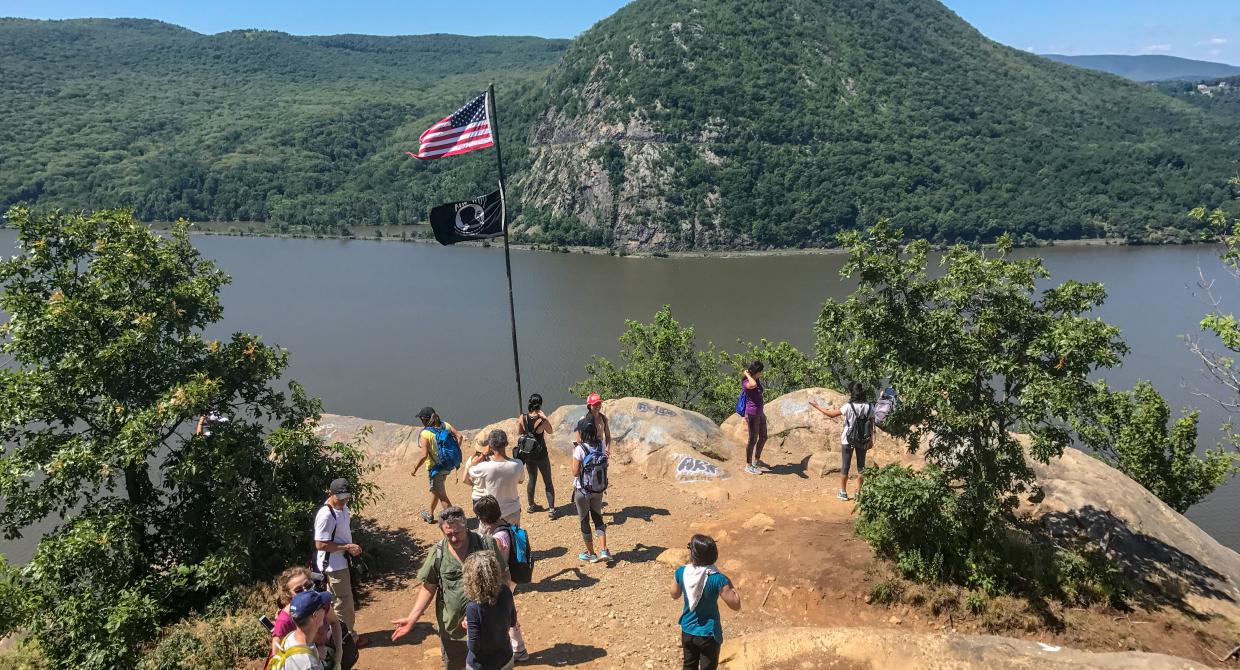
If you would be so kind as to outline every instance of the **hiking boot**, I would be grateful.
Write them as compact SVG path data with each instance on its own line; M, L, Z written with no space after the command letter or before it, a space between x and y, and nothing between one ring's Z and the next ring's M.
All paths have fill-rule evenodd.
M530 656L526 648L518 651L514 652L513 659L517 662L524 662L529 660Z
M844 501L849 501L849 495L844 491L842 490L837 493L837 499Z
M599 561L607 563L611 562L612 557L611 553L607 550L602 550L598 556Z
M598 561L598 557L596 554L589 552L581 552L578 557L581 561L594 563Z
M433 524L436 522L433 516L426 510L422 510L420 513L420 517L428 524Z

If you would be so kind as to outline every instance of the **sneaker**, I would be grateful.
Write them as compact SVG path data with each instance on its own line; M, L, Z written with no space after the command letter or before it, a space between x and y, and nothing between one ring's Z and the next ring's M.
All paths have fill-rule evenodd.
M532 504L531 504L526 508L526 512L531 514L536 512L536 506Z
M603 562L610 563L612 558L612 556L608 550L603 550L598 554L598 559Z
M433 516L426 510L422 510L420 513L420 517L428 524L434 524L435 520Z
M844 501L849 501L849 495L844 491L842 490L837 493L837 499Z
M752 465L747 465L744 469L745 472L752 475L757 475L762 474L762 471Z
M517 662L524 662L529 660L530 656L526 648L518 651L514 652L513 659Z
M551 508L548 513L549 520L553 521L557 519L559 515L556 509Z
M594 563L598 561L598 555L588 552L583 552L579 554L578 558L582 561Z

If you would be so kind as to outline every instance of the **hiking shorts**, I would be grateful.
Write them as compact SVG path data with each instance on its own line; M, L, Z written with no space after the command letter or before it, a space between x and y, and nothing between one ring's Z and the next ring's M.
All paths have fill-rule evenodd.
M841 449L842 455L841 471L843 476L847 477L850 473L850 466L855 451L857 468L859 474L865 468L866 458L868 447L858 448L854 449L852 446L844 444Z
M446 487L446 480L449 473L443 472L445 473L439 473L429 478L430 483L429 490L442 498L447 498Z

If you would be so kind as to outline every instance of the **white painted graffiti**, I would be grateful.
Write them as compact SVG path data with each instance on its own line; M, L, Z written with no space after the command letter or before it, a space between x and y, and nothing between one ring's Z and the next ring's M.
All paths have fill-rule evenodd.
M653 412L659 416L665 416L672 417L676 416L676 412L673 411L661 406L653 406L645 402L639 402L637 406L637 410L644 413Z
M728 477L726 471L711 462L689 455L674 454L672 458L676 460L675 474L676 480L683 483L699 481L709 481L725 479Z

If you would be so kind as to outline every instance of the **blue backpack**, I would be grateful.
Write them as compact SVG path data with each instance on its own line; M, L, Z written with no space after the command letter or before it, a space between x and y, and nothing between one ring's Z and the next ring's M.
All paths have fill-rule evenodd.
M603 493L608 487L608 457L602 445L594 446L586 444L582 444L585 455L581 463L581 468L578 480L583 491L596 494Z
M437 446L438 464L435 469L439 473L455 470L461 465L462 457L460 447L456 440L446 426L442 425L438 427L427 426L423 428L432 432L436 438Z
M501 520L495 530L505 530L509 535L511 542L511 548L508 559L508 567L513 581L518 584L531 584L534 566L534 560L530 546L527 530L519 526L515 526Z
M746 407L746 391L742 383L742 387L736 405L736 413L739 415L744 416Z

